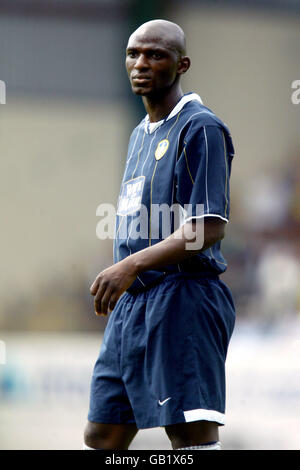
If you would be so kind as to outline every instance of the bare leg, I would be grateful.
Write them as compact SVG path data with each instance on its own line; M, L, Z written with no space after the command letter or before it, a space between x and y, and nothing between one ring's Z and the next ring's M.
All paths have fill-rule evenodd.
M209 442L218 441L219 437L218 428L218 424L214 422L204 421L194 421L196 422L185 423L181 423L173 425L166 426L165 430L171 442L173 449L177 449L183 447L196 446L204 444Z
M84 441L87 446L93 449L122 450L127 450L130 444L137 433L138 430L135 424L108 424L96 423L88 421L85 429L84 436Z

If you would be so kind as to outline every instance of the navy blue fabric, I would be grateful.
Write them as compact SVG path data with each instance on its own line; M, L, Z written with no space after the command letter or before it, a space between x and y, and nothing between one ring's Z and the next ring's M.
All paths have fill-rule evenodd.
M203 204L205 217L215 215L226 221L229 219L230 203L229 181L234 150L229 131L226 125L206 107L194 100L185 104L180 112L170 119L166 119L160 127L150 134L145 131L145 119L143 119L133 132L130 139L126 164L119 198L114 245L114 263L118 262L131 254L153 245L164 239L159 223L155 224L151 208L153 204L167 204L170 208L175 202L183 206L190 203L190 216L196 216L196 204ZM164 272L210 272L220 274L226 270L227 264L221 252L221 245L219 241L209 249L182 263L166 266L159 270L142 273L135 282L136 287L149 285ZM148 208L148 237L135 239L131 236L134 225L140 214L140 203ZM162 140L167 150L160 159L155 158L155 153ZM172 233L174 220L170 220Z
M119 300L108 321L98 359L95 365L91 383L90 407L88 418L91 422L108 423L135 423L139 429L185 422L184 411L199 409L213 410L224 414L225 408L225 362L229 341L234 327L235 315L232 298L229 290L225 284L217 278L206 279L187 273L169 274L157 285L145 291L135 294L125 293ZM168 399L161 407L159 401L163 402Z

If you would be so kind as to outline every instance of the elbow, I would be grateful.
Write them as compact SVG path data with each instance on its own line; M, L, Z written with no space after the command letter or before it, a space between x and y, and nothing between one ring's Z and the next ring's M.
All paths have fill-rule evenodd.
M208 249L216 243L221 241L225 236L225 227L226 223L223 220L215 218L206 218L204 221L204 234L203 231L203 225L194 221L192 224L193 234L195 235L195 239L189 241L196 242L198 237L198 241L202 239L202 245L198 252L204 251Z
M224 221L214 220L213 222L211 221L205 221L204 234L204 247L208 248L218 242L219 242L225 238L225 227L226 223Z
M220 241L224 239L225 237L225 224L222 224L221 228L218 234L218 240L216 241Z
M206 249L210 247L216 243L217 243L223 240L225 236L225 233L221 233L223 234L218 234L210 235L209 237L205 237L204 244L204 249Z

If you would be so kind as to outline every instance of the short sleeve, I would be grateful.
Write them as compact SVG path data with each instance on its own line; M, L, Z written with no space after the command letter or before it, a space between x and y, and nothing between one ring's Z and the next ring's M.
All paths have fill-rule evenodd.
M185 221L204 216L218 217L227 222L229 221L230 203L230 194L229 181L231 170L231 164L234 152L233 146L229 132L224 128L219 125L214 125L200 126L196 123L192 123L182 140L181 149L176 165L175 172L175 196L176 202L185 209Z

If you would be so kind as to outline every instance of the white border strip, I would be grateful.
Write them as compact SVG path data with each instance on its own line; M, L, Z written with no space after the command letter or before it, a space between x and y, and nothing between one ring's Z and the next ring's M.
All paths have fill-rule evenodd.
M211 421L216 422L220 424L225 424L225 416L224 414L214 410L200 409L193 409L195 410L190 410L182 412L184 413L185 421L187 422L191 422L201 420Z
M217 217L221 219L227 223L230 221L228 219L221 216L217 214L208 213L210 214L205 214L197 216L191 216L187 218L184 222L185 223L193 219L201 218L206 217Z
M206 173L205 177L206 195L207 208L208 214L210 211L209 207L208 194L208 182L207 184L208 178L208 144L206 130L206 126L203 126L205 140L206 154Z

